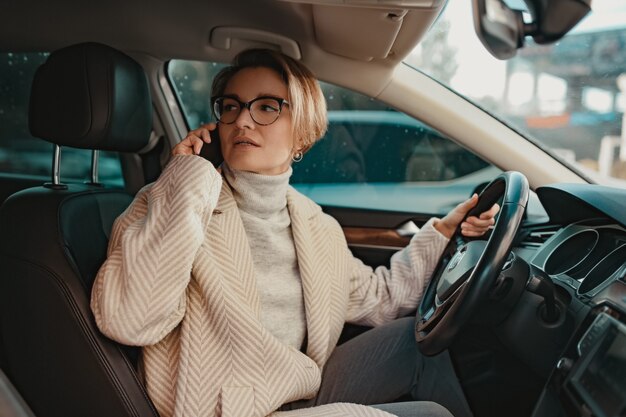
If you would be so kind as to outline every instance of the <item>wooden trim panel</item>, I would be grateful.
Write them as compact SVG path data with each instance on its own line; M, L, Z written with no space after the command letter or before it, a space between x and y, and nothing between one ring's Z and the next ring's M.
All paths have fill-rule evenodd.
M380 228L368 228L348 227L344 227L343 230L347 240L348 244L355 245L362 245L402 247L406 246L410 242L410 237L400 236L395 230Z

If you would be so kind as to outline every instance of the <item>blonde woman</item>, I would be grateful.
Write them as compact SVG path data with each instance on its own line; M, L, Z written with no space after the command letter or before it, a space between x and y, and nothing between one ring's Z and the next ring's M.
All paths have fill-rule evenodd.
M358 404L389 403L406 394L420 400L435 400L460 416L470 413L447 356L424 358L415 349L412 319L395 320L415 308L446 243L477 198L462 203L442 219L431 219L405 248L393 256L390 267L369 268L351 254L339 224L316 204L289 186L292 160L298 160L326 132L326 104L316 78L302 64L280 53L264 50L244 51L214 79L212 104L218 124L209 124L191 132L171 151L173 156L157 181L144 187L114 225L107 257L96 278L91 303L98 326L105 335L123 344L142 346L141 370L148 393L162 417L335 416L450 416L444 408L429 402L394 403L369 407ZM492 223L497 206L479 218L469 218L462 226L466 236L482 235ZM218 132L224 161L218 169L197 154ZM336 348L336 344L345 322L378 327Z

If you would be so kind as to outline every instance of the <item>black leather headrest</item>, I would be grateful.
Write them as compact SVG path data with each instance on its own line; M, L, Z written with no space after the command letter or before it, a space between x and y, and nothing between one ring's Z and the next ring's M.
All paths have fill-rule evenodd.
M142 67L133 59L119 51L105 45L94 43L84 43L67 47L53 52L35 74L30 97L29 126L32 135L59 145L88 149L136 152L148 143L152 126L152 109L148 83Z

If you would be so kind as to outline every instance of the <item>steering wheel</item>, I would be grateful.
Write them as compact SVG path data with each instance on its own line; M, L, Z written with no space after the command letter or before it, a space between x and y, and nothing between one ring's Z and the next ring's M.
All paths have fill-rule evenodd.
M429 356L437 354L449 347L455 336L471 316L472 312L486 299L509 255L513 241L523 217L529 196L529 186L526 177L519 172L509 171L501 174L488 184L480 194L478 204L469 212L468 216L478 215L488 209L502 198L501 208L494 227L488 240L473 240L466 242L461 238L460 226L450 241L425 292L418 310L415 333L419 349L424 354ZM454 253L449 262L445 262L446 254Z

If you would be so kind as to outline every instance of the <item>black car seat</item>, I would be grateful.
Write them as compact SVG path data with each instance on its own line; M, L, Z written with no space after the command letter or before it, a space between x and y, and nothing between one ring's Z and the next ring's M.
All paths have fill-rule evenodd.
M102 336L96 326L89 307L91 287L98 269L105 259L109 235L114 220L128 205L133 198L122 191L86 184L62 185L55 176L53 183L19 192L8 198L0 209L0 326L4 371L38 417L92 417L159 416L141 383L126 349ZM152 125L152 107L148 84L142 66L126 55L102 44L88 43L68 47L52 53L35 75L30 101L29 124L32 134L55 144L87 149L136 152L148 143Z

